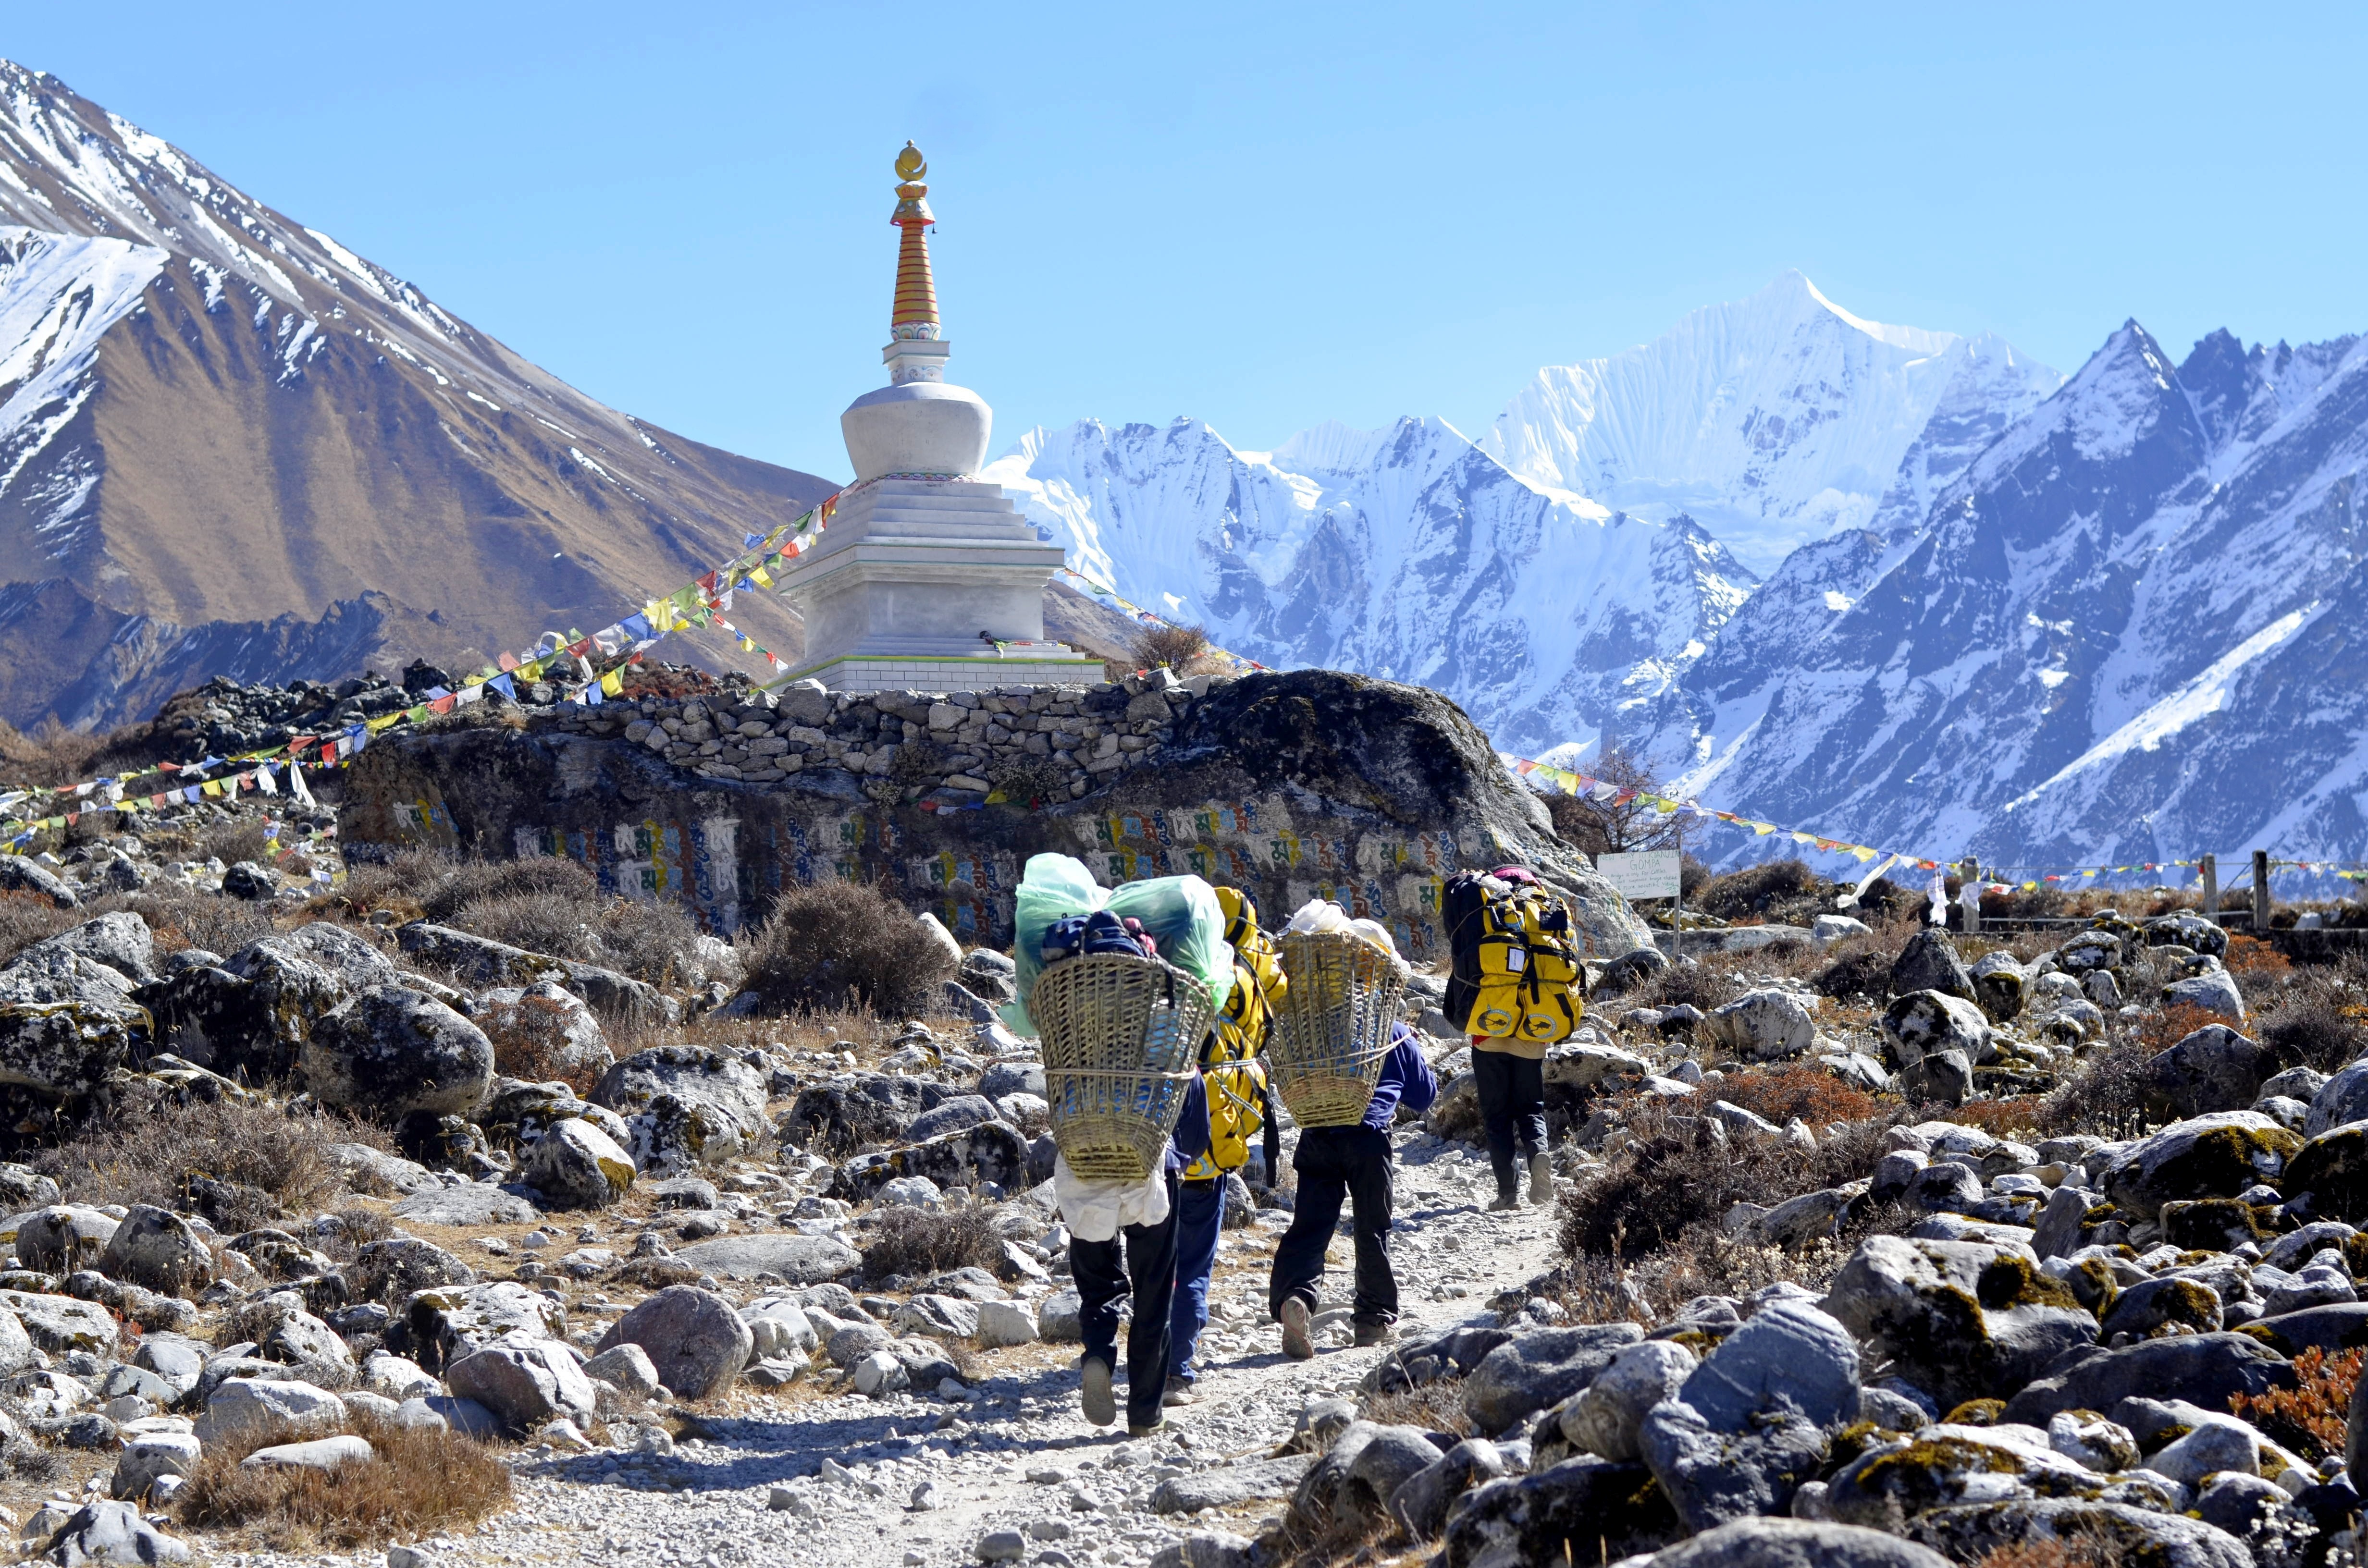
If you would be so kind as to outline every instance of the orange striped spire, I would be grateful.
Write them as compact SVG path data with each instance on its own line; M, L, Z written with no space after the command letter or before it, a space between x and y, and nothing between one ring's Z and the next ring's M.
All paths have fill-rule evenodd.
M936 339L940 327L927 242L927 229L935 220L925 199L928 187L920 181L928 170L923 155L910 141L895 158L894 167L901 182L896 188L900 200L890 221L902 229L892 315L892 336L902 339Z

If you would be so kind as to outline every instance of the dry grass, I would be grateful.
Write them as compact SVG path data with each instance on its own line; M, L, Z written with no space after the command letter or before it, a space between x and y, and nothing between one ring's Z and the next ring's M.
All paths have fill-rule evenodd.
M450 922L461 929L539 954L583 961L597 961L603 956L591 925L593 904L546 892L515 892L481 898L462 906Z
M0 893L0 962L6 962L29 946L79 926L91 917L86 910L57 908L48 897L31 892Z
M1975 1561L1975 1568L2122 1568L2127 1558L2117 1543L2098 1536L2076 1536L2073 1540L2037 1539L1998 1546Z
M2293 1363L2298 1384L2293 1390L2272 1389L2259 1394L2239 1393L2232 1398L2232 1413L2251 1422L2273 1440L2312 1460L2345 1453L2349 1411L2368 1350L2358 1347L2331 1355L2315 1346L2299 1355Z
M879 1210L873 1217L871 1237L862 1253L866 1277L875 1282L894 1277L922 1277L962 1267L993 1267L1001 1261L1001 1245L992 1228L993 1210L985 1206L967 1204L937 1212L901 1206Z
M601 1074L598 1066L569 1057L566 1031L578 1014L576 1008L549 997L528 994L496 1017L489 1012L476 1019L494 1047L495 1071L503 1075L532 1083L564 1082L581 1097L587 1095Z
M2247 935L2233 934L2228 937L2227 949L2223 959L2224 967L2242 983L2248 977L2258 980L2281 977L2292 972L2294 965L2269 943Z
M2146 1055L2151 1056L2169 1048L2198 1029L2226 1021L2221 1015L2192 1003L2180 1003L2169 1007L2149 1011L2141 1021L2138 1031L2138 1043Z
M1474 1435L1474 1427L1463 1406L1463 1384L1462 1379L1442 1379L1422 1385L1380 1394L1363 1394L1360 1418L1378 1424L1411 1426L1424 1431L1448 1433L1461 1437Z
M1165 666L1173 669L1179 676L1190 675L1212 646L1203 626L1146 625L1138 632L1128 650L1136 668L1147 670Z
M2038 1096L2028 1096L1999 1099L1969 1101L1950 1111L1950 1119L1974 1126L1996 1137L2023 1139L2040 1134L2046 1122L2046 1101Z
M316 1112L290 1113L257 1099L175 1104L165 1091L141 1086L131 1091L107 1120L30 1157L35 1167L56 1178L64 1197L88 1205L147 1203L167 1208L186 1207L188 1177L200 1176L261 1195L212 1221L218 1228L233 1232L266 1222L281 1212L311 1212L345 1190L340 1174L324 1151L331 1142L357 1142L392 1148L383 1131Z
M700 932L695 920L680 903L663 899L641 900L614 898L601 910L595 928L601 950L600 961L643 982L664 987L687 985L690 982L694 944Z
M541 894L577 905L597 905L600 896L597 877L575 860L562 857L541 856L502 861L464 861L440 855L426 858L418 872L440 868L441 874L423 882L423 891L416 896L425 915L441 923L456 923L468 907L494 900Z
M225 957L276 932L271 917L251 903L161 882L139 892L112 897L84 907L84 918L114 909L138 913L150 926L159 953L198 949Z
M333 1470L242 1469L241 1461L260 1447L324 1436L318 1428L244 1433L211 1442L175 1506L179 1520L190 1526L243 1529L277 1550L358 1549L472 1526L507 1506L511 1497L510 1471L485 1444L450 1431L398 1426L355 1414L342 1428L370 1442L374 1458Z
M1682 1101L1626 1099L1627 1142L1602 1167L1571 1186L1563 1197L1559 1243L1569 1256L1609 1256L1633 1261L1673 1244L1700 1225L1714 1225L1739 1200L1766 1205L1868 1176L1883 1153L1882 1132L1891 1120L1907 1114L1904 1106L1883 1115L1817 1131L1817 1148L1808 1152L1770 1137L1715 1136L1698 1094Z
M930 1006L954 971L953 960L924 932L911 913L894 898L870 884L833 881L786 889L777 902L771 917L744 946L748 984L773 1012L862 1008L888 1016L913 1017Z
M2139 1042L2112 1044L2090 1055L2063 1085L2046 1096L2042 1106L2038 1130L2049 1134L2091 1133L2112 1139L2129 1136L2145 1124L2146 1083L2144 1071L2149 1052Z
M1796 1116L1816 1131L1836 1123L1858 1122L1879 1116L1882 1108L1875 1096L1849 1085L1822 1070L1796 1066L1760 1072L1727 1073L1717 1088L1716 1096L1782 1126Z
M228 822L211 824L198 833L193 858L202 860L210 857L219 858L225 867L243 861L266 861L270 850L260 817L243 817Z

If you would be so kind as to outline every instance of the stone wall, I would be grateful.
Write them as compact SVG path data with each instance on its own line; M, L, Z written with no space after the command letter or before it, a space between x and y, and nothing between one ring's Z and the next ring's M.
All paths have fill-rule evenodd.
M432 844L487 856L565 854L591 867L615 893L682 900L723 935L759 922L782 887L837 878L885 884L973 943L1008 945L1014 890L1028 857L1046 850L1078 856L1104 883L1190 871L1250 890L1272 924L1310 897L1327 897L1387 924L1409 958L1443 960L1437 900L1452 871L1520 859L1570 894L1592 951L1609 957L1649 940L1626 904L1551 832L1543 806L1504 772L1485 737L1453 704L1429 689L1326 671L1157 684L1021 687L955 695L833 693L805 685L741 701L617 702L504 724L390 733L369 748L348 775L340 830L349 846Z

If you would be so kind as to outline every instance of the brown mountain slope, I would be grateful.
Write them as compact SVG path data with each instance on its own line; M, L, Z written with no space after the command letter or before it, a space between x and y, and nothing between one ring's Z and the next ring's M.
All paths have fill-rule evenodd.
M0 716L23 726L51 716L85 727L143 716L169 691L222 672L250 680L327 676L422 656L470 665L551 630L598 627L685 581L831 491L831 482L722 452L651 426L584 396L436 306L415 289L229 186L191 159L44 76L0 62ZM737 603L734 619L784 657L801 645L793 617L769 597Z

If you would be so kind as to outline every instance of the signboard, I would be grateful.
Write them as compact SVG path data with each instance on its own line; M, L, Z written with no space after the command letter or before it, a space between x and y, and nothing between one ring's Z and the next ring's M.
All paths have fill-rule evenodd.
M1605 854L1598 857L1595 869L1628 900L1676 898L1680 892L1681 853L1674 849L1662 851Z

